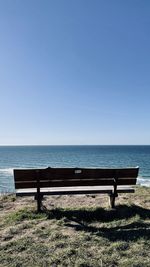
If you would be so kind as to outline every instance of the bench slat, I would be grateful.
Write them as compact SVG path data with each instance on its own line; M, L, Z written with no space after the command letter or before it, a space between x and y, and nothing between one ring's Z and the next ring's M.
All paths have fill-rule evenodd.
M49 179L56 180L60 180L81 179L86 180L89 178L104 179L102 178L108 179L116 177L123 178L136 178L138 173L138 168L117 169L97 169L99 168L92 169L88 169L80 168L82 169L72 168L48 168L46 169L41 169L37 170L35 169L29 170L31 169L25 170L14 170L14 175L15 181L33 181L37 179L37 173L39 173L39 176L40 180L47 180L45 179L51 180Z

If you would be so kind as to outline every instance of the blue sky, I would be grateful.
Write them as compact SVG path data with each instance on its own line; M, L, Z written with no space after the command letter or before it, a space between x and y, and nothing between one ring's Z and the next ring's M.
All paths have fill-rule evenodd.
M150 144L150 43L150 0L127 0L123 1L117 0L54 0L39 0L0 0L0 145L38 144L116 144Z

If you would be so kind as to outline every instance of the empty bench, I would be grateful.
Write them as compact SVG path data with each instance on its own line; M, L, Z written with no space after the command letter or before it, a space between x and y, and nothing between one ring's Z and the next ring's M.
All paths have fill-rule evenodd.
M16 192L16 196L34 196L37 201L37 209L40 213L42 204L42 199L44 195L64 195L87 194L108 194L110 201L110 205L113 209L115 206L115 199L118 195L118 193L134 193L134 188L130 187L136 184L139 168L140 167L130 168L115 168L111 169L97 168L51 168L49 167L45 169L14 169L14 180Z

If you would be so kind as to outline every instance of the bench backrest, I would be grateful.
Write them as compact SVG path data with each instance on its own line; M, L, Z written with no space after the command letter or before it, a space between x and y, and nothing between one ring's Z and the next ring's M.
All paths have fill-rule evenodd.
M82 186L102 186L113 185L117 183L117 185L136 185L136 179L138 175L139 167L131 168L118 168L120 169L115 168L111 169L97 168L49 168L44 169L20 169L14 170L14 174L15 188L18 189L37 188L37 186L41 188L44 187L59 187Z

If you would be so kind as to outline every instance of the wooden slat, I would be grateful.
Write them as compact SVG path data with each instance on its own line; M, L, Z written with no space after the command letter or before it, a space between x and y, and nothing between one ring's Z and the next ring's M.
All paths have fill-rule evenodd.
M62 187L79 186L88 186L105 185L113 185L113 180L98 180L100 181L94 180L88 180L90 181L84 180L77 180L57 181L52 181L48 180L50 181L41 181L40 183L40 187ZM15 183L15 187L16 189L31 188L35 188L37 187L37 183L33 181L31 182L17 182Z
M135 168L130 168L116 169L115 172L115 177L122 178L128 178L128 177L132 178L136 178L138 175L139 168L137 167Z
M91 178L109 178L114 177L114 170L108 169L86 169L80 168L82 169L72 168L68 169L62 168L58 169L53 169L49 172L50 171L44 170L41 173L41 174L43 177L52 178L50 177L57 179L75 179L80 178L84 179Z
M22 189L33 188L37 188L37 182L31 181L33 182L16 182L15 185L15 189Z
M62 177L65 179L76 179L76 177L84 179L91 178L111 178L118 177L123 178L130 177L137 177L138 173L138 168L134 168L118 169L101 169L95 168L91 169L85 168L87 169L81 168L48 168L44 170L42 170L40 171L40 175L41 177L52 178L62 179Z
M22 170L24 169L17 169L19 170L14 170L14 177L15 181L28 181L37 180L37 174L38 170L34 169L28 169Z
M138 181L134 178L120 178L122 179L118 179L117 184L118 185L136 185L136 181Z

